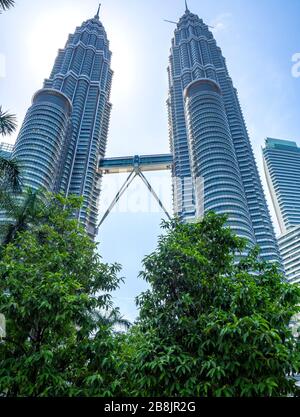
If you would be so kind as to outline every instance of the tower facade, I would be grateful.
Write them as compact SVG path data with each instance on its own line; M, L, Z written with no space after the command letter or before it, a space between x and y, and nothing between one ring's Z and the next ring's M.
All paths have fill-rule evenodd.
M34 96L32 105L28 111L16 142L13 156L19 160L23 171L24 184L36 188L44 188L50 191L61 192L67 195L71 194L85 197L82 208L76 215L79 221L84 224L91 237L95 234L97 219L97 203L100 191L100 175L97 170L100 157L104 157L105 153L111 107L110 94L113 73L110 67L111 55L109 44L105 30L99 19L99 8L95 17L84 22L81 26L76 28L75 34L70 34L64 49L60 49L49 78L45 80L43 88Z
M265 147L263 151L264 168L270 192L274 206L278 222L282 233L286 232L295 226L300 226L300 149L295 142L291 141L269 138L265 140Z
M207 25L186 7L186 11L179 21L175 30L170 53L168 70L169 94L167 102L169 115L169 134L171 150L174 157L173 180L174 211L182 220L187 221L211 210L228 215L228 224L239 236L247 238L250 245L259 244L262 258L266 260L280 262L278 247L249 138L240 106L236 90L229 75L224 57Z
M11 158L13 149L13 145L5 142L1 142L0 145L0 156L2 156L6 158Z
M278 222L281 230L281 234L278 239L280 252L283 260L286 276L290 282L300 282L300 149L295 142L291 141L269 138L265 140L265 147L263 151L264 168L269 189L272 199Z
M63 94L53 89L41 89L34 95L31 106L27 112L18 137L13 153L21 165L22 180L25 185L34 189L41 188L55 192L61 191L61 180L60 176L62 167L64 167L66 157L65 153L68 148L70 137L72 105L69 99Z

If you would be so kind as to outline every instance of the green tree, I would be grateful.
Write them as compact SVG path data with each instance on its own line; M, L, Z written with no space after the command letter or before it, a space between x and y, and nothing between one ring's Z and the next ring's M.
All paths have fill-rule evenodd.
M0 235L2 244L6 245L7 244L13 242L19 232L28 230L35 224L47 221L49 213L47 206L50 196L39 190L33 190L28 188L22 193L14 194L0 191L0 207L5 217L5 221L0 226Z
M229 228L225 227L226 218L210 213L201 222L193 224L181 224L175 221L164 225L166 233L160 237L157 250L144 259L144 271L140 274L150 285L150 289L139 296L137 302L140 309L138 321L124 338L121 354L120 365L124 380L123 386L128 388L124 395L145 396L284 396L294 393L295 385L292 376L299 371L299 341L293 337L289 324L292 317L299 311L300 295L299 287L285 282L282 275L274 264L259 261L257 248L250 252L248 257L236 262L236 255L245 251L245 241L235 236Z
M76 197L65 198L57 194L44 208L44 216L49 220L34 225L28 230L18 232L12 242L4 246L0 266L0 312L6 316L6 338L0 341L0 396L92 396L113 395L119 391L119 382L115 375L117 358L115 352L115 346L118 336L114 330L114 324L124 324L118 312L113 306L110 292L118 287L120 280L117 276L119 265L105 265L96 250L96 244L92 242L83 229L71 215L75 211L79 209L81 203Z
M1 201L5 197L4 193L8 191L16 192L20 191L21 182L20 175L20 169L16 160L6 157L0 154L0 181ZM16 130L17 124L15 115L3 111L0 105L0 135L4 136L12 134Z
M1 14L3 10L7 10L15 5L15 1L13 0L0 0L0 14Z

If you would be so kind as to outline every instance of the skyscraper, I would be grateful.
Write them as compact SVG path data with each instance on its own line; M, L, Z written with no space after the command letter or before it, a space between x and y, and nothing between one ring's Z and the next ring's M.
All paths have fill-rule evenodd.
M285 233L279 236L278 240L280 252L282 258L285 271L285 275L289 282L294 283L300 283L300 226L295 226Z
M11 158L13 149L13 145L9 144L10 143L1 142L0 145L0 155L7 158Z
M49 78L45 80L43 88L34 95L32 104L27 113L16 142L13 154L20 162L23 171L24 183L34 188L44 188L50 191L72 194L84 197L84 203L81 209L77 214L78 219L83 223L91 237L95 234L97 219L97 202L100 191L100 175L97 171L99 160L105 153L111 106L109 99L113 72L110 67L111 55L109 44L105 30L99 19L100 5L95 17L84 22L81 26L76 28L75 34L70 34L64 49L60 49Z
M270 192L274 206L278 222L282 233L284 233L295 226L300 225L300 149L295 142L291 141L270 138L266 138L265 147L263 150L264 162L264 168Z
M281 235L278 240L281 254L283 260L287 278L293 282L300 282L300 149L295 142L291 141L269 138L265 140L265 147L263 150L264 168L268 185L281 231Z
M169 96L167 102L169 114L169 133L171 149L174 157L173 180L174 211L181 219L187 221L211 210L228 215L228 224L239 236L246 237L251 245L258 244L261 249L261 255L265 260L280 261L277 243L249 138L240 106L237 93L228 72L225 60L208 26L196 15L190 12L186 4L186 10L176 27L170 53L168 72L169 84Z

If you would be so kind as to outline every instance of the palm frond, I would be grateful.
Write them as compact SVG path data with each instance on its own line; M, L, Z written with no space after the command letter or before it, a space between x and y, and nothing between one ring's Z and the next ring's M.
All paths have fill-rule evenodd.
M0 12L1 14L1 10L6 10L14 6L15 5L15 1L13 0L0 0Z
M98 322L110 327L114 328L116 332L117 332L122 329L127 330L131 327L131 322L123 318L123 315L122 317L118 308L115 308L107 312L99 311L97 311L97 310L93 312L93 316Z
M24 193L23 208L24 213L31 216L35 216L41 207L44 206L43 198L44 194L43 194L42 190L34 190L30 188L27 188Z
M15 114L11 114L6 111L2 111L2 106L0 106L0 132L1 136L10 135L16 130L17 126L17 121L16 116Z
M14 217L17 215L18 211L18 203L16 200L16 196L12 196L12 194L4 190L0 190L0 210L3 210L7 216L11 216Z
M10 159L0 155L0 189L5 190L11 190L16 193L21 191L21 184L22 184L19 165L15 159Z

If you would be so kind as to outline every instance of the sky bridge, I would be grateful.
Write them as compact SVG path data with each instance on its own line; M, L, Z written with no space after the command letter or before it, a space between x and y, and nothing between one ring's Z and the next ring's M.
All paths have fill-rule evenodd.
M143 173L146 171L153 171L172 170L173 158L172 154L157 154L155 155L138 155L121 157L101 158L98 167L98 172L102 174L112 174L129 173L129 175L124 183L114 198L112 202L100 221L97 227L97 232L102 224L113 208L117 203L135 178L135 177L139 176L164 212L170 221L171 217L158 196Z
M158 154L156 155L141 155L107 158L101 158L99 165L99 171L103 174L128 173L138 169L143 172L144 171L156 171L167 170L171 169L173 162L173 158L172 154Z

